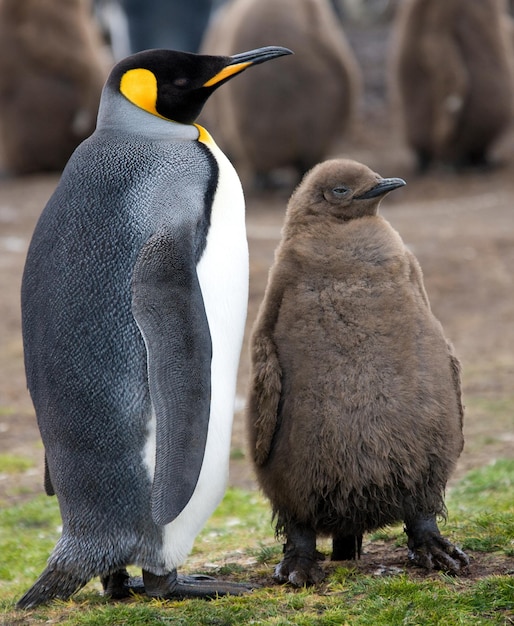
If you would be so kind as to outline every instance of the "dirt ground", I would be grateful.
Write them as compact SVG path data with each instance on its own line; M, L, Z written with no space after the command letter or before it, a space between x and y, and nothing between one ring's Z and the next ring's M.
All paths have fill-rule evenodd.
M395 192L384 201L381 212L399 232L420 261L433 310L442 323L462 362L466 410L465 427L466 444L455 474L456 479L472 468L483 466L497 458L514 456L514 273L514 131L509 132L497 147L495 156L500 165L488 171L457 175L448 171L433 172L421 178L415 174L412 156L403 144L394 115L388 110L385 92L385 36L383 28L367 34L368 45L358 45L364 34L356 29L350 36L365 75L365 91L358 120L350 137L345 138L334 152L364 162L384 176L401 176L407 181L407 186ZM0 182L0 453L19 454L33 459L36 467L22 474L0 476L0 505L9 505L42 492L42 469L43 451L24 377L19 305L20 280L26 251L36 219L57 183L58 175L41 175ZM245 458L244 398L248 375L248 335L262 297L274 251L279 239L288 194L276 192L259 195L247 192L247 220L251 267L249 311L238 384L238 398L233 435L233 455L230 482L233 486L256 487L251 466Z

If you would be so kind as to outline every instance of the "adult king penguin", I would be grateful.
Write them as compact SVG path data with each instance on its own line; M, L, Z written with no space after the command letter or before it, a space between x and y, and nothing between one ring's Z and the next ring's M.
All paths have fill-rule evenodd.
M177 576L176 568L185 560L195 537L225 492L237 368L246 314L248 265L243 196L238 176L205 129L193 123L208 97L218 86L249 67L291 52L282 47L267 47L228 57L199 55L161 49L142 52L126 58L113 68L102 93L96 131L78 147L66 166L58 186L41 215L29 248L22 284L22 319L26 374L46 452L46 493L57 494L64 528L42 575L17 604L26 609L56 598L67 598L98 574L108 595L118 598L128 594L133 585L125 568L130 563L142 567L144 592L162 598L240 593L240 586Z
M437 567L455 573L469 562L465 554L439 534L435 516L444 514L443 490L463 446L459 363L431 311L418 263L396 232L376 211L385 194L405 184L401 178L384 179L360 163L344 159L323 162L308 173L289 201L282 237L252 336L252 369L248 411L251 446L259 483L272 504L278 531L286 535L285 556L274 572L276 580L299 586L318 582L323 576L316 547L316 535L332 536L334 560L354 558L360 553L363 533L401 520L405 523L411 560L425 568Z

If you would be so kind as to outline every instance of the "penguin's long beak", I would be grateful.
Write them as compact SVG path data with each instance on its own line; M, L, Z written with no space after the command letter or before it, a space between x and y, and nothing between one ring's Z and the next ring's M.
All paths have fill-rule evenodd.
M403 179L399 178L387 178L381 180L378 184L363 194L359 196L355 196L354 199L360 200L361 199L370 199L376 197L381 196L397 188L404 186L406 183Z
M229 63L221 71L204 83L203 87L212 87L236 75L251 66L256 65L281 56L293 54L290 49L278 46L268 46L241 53L228 57Z

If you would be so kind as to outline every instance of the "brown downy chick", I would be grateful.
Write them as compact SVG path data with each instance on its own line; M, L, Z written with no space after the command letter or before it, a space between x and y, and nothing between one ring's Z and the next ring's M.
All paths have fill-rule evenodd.
M319 164L305 176L289 201L281 243L277 249L266 292L253 331L251 347L252 370L249 395L248 424L251 450L260 486L271 501L277 532L286 537L284 558L276 568L275 579L298 586L319 582L323 576L316 550L316 535L333 537L333 560L356 558L360 553L363 533L403 520L406 526L410 560L427 568L437 567L455 574L469 562L465 554L440 535L435 516L445 515L444 488L463 447L460 365L430 308L418 262L389 223L376 213L384 195L406 183L398 178L384 179L365 166L349 160L332 160Z
M91 14L91 0L68 0L62 3L51 0L2 0L0 4L0 149L2 153L0 166L5 175L18 176L41 172L62 170L76 147L94 131L102 87L112 61L104 51L98 28Z
M421 173L437 162L454 168L481 167L489 165L491 149L506 131L512 119L513 103L511 21L508 16L505 0L407 0L400 5L397 16L392 61L394 86L401 111L406 141L415 153Z

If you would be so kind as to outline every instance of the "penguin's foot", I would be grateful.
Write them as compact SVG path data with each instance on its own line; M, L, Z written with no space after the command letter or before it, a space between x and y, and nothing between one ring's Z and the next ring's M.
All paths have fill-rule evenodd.
M222 581L218 581L210 576L201 575L179 576L175 570L165 575L161 576L153 574L143 569L143 580L146 594L151 597L163 599L174 599L195 598L214 599L221 596L230 595L243 595L252 591L255 588L249 585Z
M331 556L331 560L335 561L344 560L352 560L359 559L361 555L363 535L334 535L332 544L333 548Z
M325 559L321 553L316 550L316 535L314 531L309 528L291 525L285 528L285 533L287 537L287 541L284 547L284 558L276 567L273 576L274 580L280 583L288 583L295 587L299 587L316 584L324 580L325 574L318 561Z
M133 594L137 594L141 595L145 594L145 589L142 577L130 577L126 569L120 569L101 579L104 590L104 595L113 599L120 599L129 597Z
M295 587L300 587L318 584L324 579L325 575L323 568L319 565L318 558L319 553L308 554L299 552L287 554L284 558L275 568L273 576L274 580L280 583L288 583Z
M408 557L412 563L429 570L438 569L454 575L462 572L469 564L469 558L464 552L441 535L434 517L425 518L421 517L406 525L405 531L408 536Z

